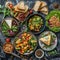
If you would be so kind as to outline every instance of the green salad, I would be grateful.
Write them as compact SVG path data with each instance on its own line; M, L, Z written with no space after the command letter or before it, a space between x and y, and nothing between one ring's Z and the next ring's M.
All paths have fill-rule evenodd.
M24 54L28 53L28 54L32 52L32 50L33 52L37 45L37 40L36 39L31 33L27 32L22 32L24 33L19 34L17 38L15 40L15 47L17 51L21 54Z
M37 32L39 32L41 28L43 25L43 20L40 16L36 15L32 16L29 20L28 26L30 30Z
M55 32L59 32L60 30L60 11L58 10L52 10L46 17L46 26L51 30Z
M3 21L2 24L2 33L7 36L15 36L18 31L18 25L17 20L16 22L13 18L13 20L7 19Z

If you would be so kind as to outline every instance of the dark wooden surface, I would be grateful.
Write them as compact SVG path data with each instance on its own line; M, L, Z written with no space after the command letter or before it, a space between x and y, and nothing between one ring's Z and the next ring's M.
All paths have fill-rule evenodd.
M11 59L11 56L6 55L5 53L3 53L3 50L0 51L0 53L3 53L3 56L6 57L6 59L2 59L0 58L0 60L20 60L20 59L18 59L18 58L14 57L14 59ZM28 4L31 9L33 6L34 5L34 1L37 1L37 0L24 0L26 4ZM60 0L43 0L46 1L49 7L50 10L52 9L50 5L54 2L58 2L59 4ZM58 44L56 48L57 50L60 53L60 33L56 33L57 37L58 37ZM5 42L5 38L7 38L0 32L0 39L2 40L2 43L4 43ZM0 4L4 6L5 2L6 2L6 0L0 0ZM12 1L15 4L19 2L19 0L9 0ZM3 14L0 14L0 22L3 20ZM55 57L55 58L52 58L50 60L60 60L60 58ZM13 42L14 38L11 38ZM34 60L38 60L34 57ZM47 30L47 29L44 29ZM21 0L22 1L22 0ZM1 23L0 24L1 24ZM34 54L33 54L34 55ZM49 59L48 60L49 60Z

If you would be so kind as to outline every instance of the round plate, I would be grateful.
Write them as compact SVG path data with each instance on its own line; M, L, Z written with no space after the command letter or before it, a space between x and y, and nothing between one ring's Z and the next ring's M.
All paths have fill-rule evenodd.
M36 41L37 41L37 38L30 32L22 32L18 34L15 38L14 43L13 41L14 45L14 46L16 50L16 44L15 46L16 38L21 38L21 36L20 35L24 33L28 33L31 34L32 38L33 36ZM37 42L36 42L36 46L35 46L34 50L29 53L25 53L22 55L30 55L31 54L36 50L37 46ZM17 49L16 51L21 54Z
M48 33L49 33L54 36L55 36L54 41L50 46L46 47L44 43L43 43L39 40L39 44L42 49L46 51L50 51L54 49L57 45L57 37L53 32L49 31L46 31L42 33L39 37L39 39L43 36L41 35L44 34L44 35Z
M27 26L28 30L29 30L34 34L38 34L42 32L45 28L46 23L45 25L46 21L43 14L41 13L40 13L33 11L33 13L28 15L27 19L26 17L27 22ZM39 29L38 33L37 31L30 30L29 25L28 27L29 22L29 19L34 16L36 15L40 17L41 17L41 18L43 22L43 26Z
M18 33L19 30L19 24L18 21L16 19L10 16L8 16L3 19L1 23L1 28L2 29L1 31L3 35L5 35L6 37L13 37L16 36L17 33ZM12 22L9 22L9 24L11 23L11 25L13 24L13 27L11 26L10 28L7 22L6 22L7 20L12 20ZM7 27L4 25L5 28L3 28L3 25L4 23L7 25ZM16 31L13 30L14 28ZM14 24L12 23L14 21ZM10 32L13 32L10 34ZM5 31L7 29L7 31ZM15 25L15 28L14 25ZM17 25L16 24L17 24ZM4 31L5 31L5 32ZM7 33L6 33L7 32ZM12 35L11 35L12 34Z

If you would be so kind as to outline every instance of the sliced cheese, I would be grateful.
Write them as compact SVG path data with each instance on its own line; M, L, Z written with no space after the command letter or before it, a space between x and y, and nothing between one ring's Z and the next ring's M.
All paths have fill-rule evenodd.
M48 35L48 36L41 38L40 37L40 41L49 46L51 42L51 35Z
M11 28L12 24L12 20L5 20L5 21L10 28Z
M33 8L34 11L38 11L40 4L41 4L40 1L36 1L36 2Z

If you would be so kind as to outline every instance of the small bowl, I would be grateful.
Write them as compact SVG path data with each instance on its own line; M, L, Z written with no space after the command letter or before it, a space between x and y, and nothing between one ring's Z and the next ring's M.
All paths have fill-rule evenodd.
M13 52L14 48L12 43L11 45L10 41L9 43L4 43L3 46L3 51L8 54L12 52ZM7 52L5 48L8 47L10 48L11 46L12 48L8 51L7 49ZM10 47L8 46L10 45Z
M28 15L26 19L27 21L27 28L34 34L38 34L42 32L43 30L44 32L45 26L45 22L46 22L43 14L42 13L34 12L33 13ZM41 17L43 22L43 26L39 29L40 31L36 32L38 31L34 31L30 30L29 25L28 27L29 19L33 16L35 15L40 16Z
M44 57L44 51L40 49L37 49L35 52L35 54L36 58L40 59ZM40 57L36 55L37 51L40 51L42 54Z
M39 45L41 48L42 49L45 51L51 51L56 48L57 44L58 40L57 42L57 38L56 34L50 31L44 31L43 34L42 32L38 38L39 40L38 41ZM46 47L46 45L40 41L40 38L43 38L43 36L48 34L49 32L51 36L54 37L54 41L52 42L51 42L50 46Z

